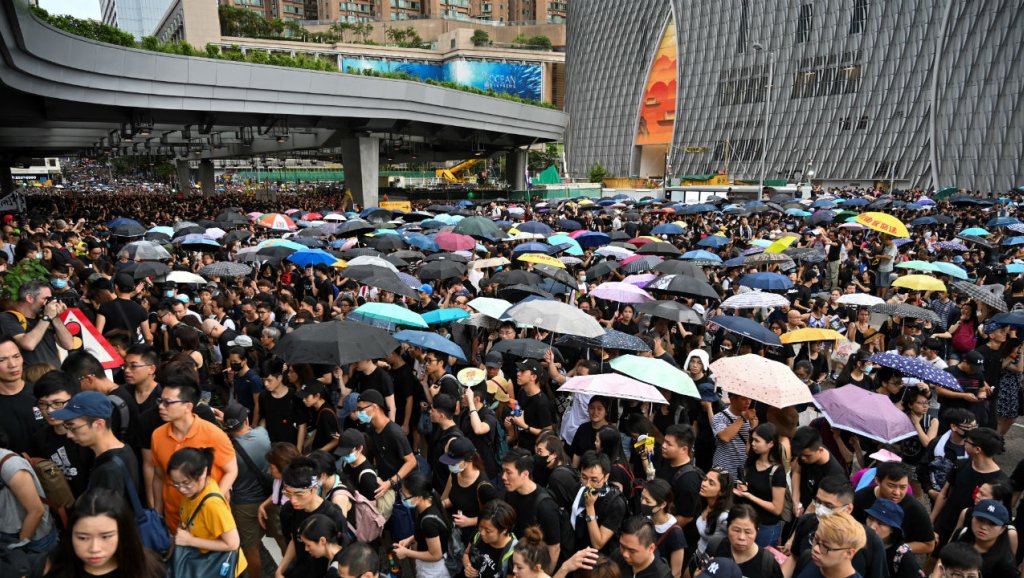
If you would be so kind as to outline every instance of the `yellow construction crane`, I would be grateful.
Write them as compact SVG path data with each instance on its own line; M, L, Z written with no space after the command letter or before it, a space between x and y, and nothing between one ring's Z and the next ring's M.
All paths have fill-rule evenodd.
M465 175L474 165L483 159L475 158L465 161L453 167L444 169L436 169L435 173L437 178L442 179L447 183L452 184L461 184L465 182Z

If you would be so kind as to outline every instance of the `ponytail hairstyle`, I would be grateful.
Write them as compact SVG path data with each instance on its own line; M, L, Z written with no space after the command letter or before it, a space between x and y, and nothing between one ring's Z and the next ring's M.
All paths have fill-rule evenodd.
M315 514L304 521L300 527L300 533L301 537L318 544L321 539L325 539L330 544L345 546L347 544L343 533L332 519L322 514Z
M186 447L178 450L171 456L167 468L168 472L175 471L179 471L181 475L191 480L197 480L204 475L209 475L213 462L214 451L211 447L197 448Z
M440 507L443 503L440 496L433 487L431 481L426 477L421 474L411 474L402 481L402 488L405 489L410 497L414 497L430 499L432 503ZM446 520L446 524L451 527L450 520Z
M529 526L525 531L524 535L520 537L514 549L514 553L519 554L532 571L538 567L542 569L549 567L551 562L550 555L546 545L543 540L543 534L539 526Z

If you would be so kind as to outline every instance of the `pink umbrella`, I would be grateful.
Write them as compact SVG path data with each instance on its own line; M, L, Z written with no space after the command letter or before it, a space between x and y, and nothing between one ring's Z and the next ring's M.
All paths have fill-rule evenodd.
M473 250L476 246L476 241L473 237L456 233L448 232L442 232L437 235L434 240L438 247L446 251Z
M582 235L588 232L588 230L586 229L581 229L579 230L570 232L569 237L574 239L581 235Z
M593 289L590 294L598 298L621 303L638 303L655 300L652 296L642 289L633 284L622 282L606 282Z
M250 220L254 220L261 216L264 213L256 212L251 212L247 214Z
M638 287L643 288L657 277L657 274L649 273L630 275L624 278L622 282L634 285Z
M886 396L866 390L856 385L851 384L841 387L824 391L814 396L814 403L822 412L833 427L864 436L884 444L891 444L916 435L916 430L908 416L897 408Z
M285 209L284 213L290 215L300 211L300 209L295 208L291 208L286 210Z
M616 373L606 373L569 378L557 391L604 396L621 399L627 399L651 403L667 403L664 395L655 387L646 383Z
M753 399L777 408L781 408L813 402L814 400L807 385L800 380L787 365L753 354L721 358L710 365L717 384L725 391Z
M305 220L310 221L319 220L323 218L323 216L319 213L313 212L309 212L311 213L307 213L304 217Z

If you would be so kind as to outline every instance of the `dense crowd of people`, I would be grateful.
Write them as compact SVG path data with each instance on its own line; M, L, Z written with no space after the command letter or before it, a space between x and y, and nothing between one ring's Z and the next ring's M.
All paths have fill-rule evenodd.
M144 188L77 188L70 177L63 188L29 194L27 213L3 216L0 264L8 299L0 318L0 570L4 575L129 577L198 576L497 578L569 577L952 578L1018 576L1024 554L1019 545L1024 461L1005 471L996 460L1022 410L1024 267L1019 260L1015 198L930 200L923 191L819 191L806 201L769 195L748 203L723 198L692 206L625 198L414 206L409 214L375 208L346 214L341 189L328 188L258 200L234 191L210 197ZM910 227L910 236L857 219L861 213L882 214ZM276 569L263 548L267 537L281 547ZM796 391L801 403L771 401L781 391ZM103 176L71 168L68 174L93 183ZM564 312L524 318L517 310Z

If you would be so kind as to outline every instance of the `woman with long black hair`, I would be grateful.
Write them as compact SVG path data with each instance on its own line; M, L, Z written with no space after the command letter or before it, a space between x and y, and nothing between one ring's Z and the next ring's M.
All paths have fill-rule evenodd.
M746 503L752 506L756 512L759 525L756 543L759 547L778 546L781 535L781 516L785 505L786 477L778 431L774 424L765 423L760 425L752 432L747 461L744 467L742 481L738 481L733 491L739 503Z
M342 551L345 545L344 533L330 517L319 514L315 514L304 521L300 528L300 535L305 551L315 558L330 560L324 578L338 578L339 574L338 568Z
M142 543L132 508L119 494L105 488L95 488L79 497L69 516L67 530L58 547L47 561L45 575L50 578L160 578L166 575L166 571L157 554L145 548Z
M399 560L409 558L414 560L417 578L452 578L445 564L445 551L451 537L451 522L442 505L442 499L432 487L429 479L419 474L412 474L404 479L401 489L401 498L404 506L414 512L414 535L394 544L394 554Z

